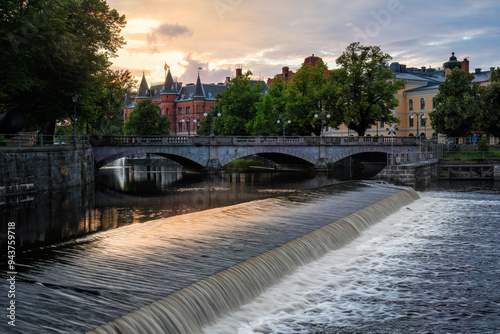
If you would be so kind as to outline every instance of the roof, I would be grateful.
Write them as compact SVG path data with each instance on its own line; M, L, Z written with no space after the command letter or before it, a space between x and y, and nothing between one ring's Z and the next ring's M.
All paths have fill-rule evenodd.
M136 97L139 98L150 97L151 94L150 93L147 82L145 76L144 72L143 71L143 75L138 92Z
M176 101L182 101L191 100L195 97L202 97L206 100L216 100L215 96L216 94L226 90L228 88L224 85L216 84L201 84L201 82L199 86L194 84L183 86Z

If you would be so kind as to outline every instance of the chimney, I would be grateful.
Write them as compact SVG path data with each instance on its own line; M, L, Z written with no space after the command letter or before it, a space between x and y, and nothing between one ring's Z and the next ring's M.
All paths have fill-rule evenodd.
M477 74L481 73L481 68L475 68L475 74Z
M424 66L423 67L422 65L421 70L424 74L426 71L426 67Z
M469 60L466 58L464 58L464 60L462 62L461 68L463 72L468 73L469 73Z
M236 65L236 69L235 76L238 77L242 76L242 65Z

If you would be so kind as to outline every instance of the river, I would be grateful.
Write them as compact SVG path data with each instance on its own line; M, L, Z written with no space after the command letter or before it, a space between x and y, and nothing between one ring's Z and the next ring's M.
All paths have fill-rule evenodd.
M63 194L20 199L1 206L3 234L10 222L15 222L18 250L16 254L16 327L11 327L5 317L0 323L1 333L74 333L85 332L154 301L197 281L307 233L400 191L400 189L375 182L342 182L328 177L294 173L227 173L210 177L160 167L148 170L138 166L124 169L116 166L101 173L96 190L70 190ZM496 184L462 183L439 186L419 193L421 198L370 228L350 244L300 268L251 302L206 328L204 333L496 333L500 327L500 293L497 288L500 282L499 211L500 190ZM6 262L2 260L2 305L9 306Z

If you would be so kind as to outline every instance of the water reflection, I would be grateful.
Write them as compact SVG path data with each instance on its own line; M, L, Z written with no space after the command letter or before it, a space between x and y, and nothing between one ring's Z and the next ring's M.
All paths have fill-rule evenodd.
M99 171L95 187L71 188L59 193L47 193L32 195L28 198L11 200L0 204L0 224L2 231L6 231L8 222L16 222L17 245L19 249L36 247L72 239L86 234L166 217L209 209L273 196L306 188L312 188L339 182L324 175L320 176L306 173L222 173L211 175L184 172L174 166L115 165ZM5 245L6 235L1 234L0 243Z

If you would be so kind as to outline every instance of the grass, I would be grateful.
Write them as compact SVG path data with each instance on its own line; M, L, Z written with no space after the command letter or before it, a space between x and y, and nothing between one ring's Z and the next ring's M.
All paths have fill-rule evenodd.
M470 152L450 152L443 157L446 159L496 159L500 159L500 151L496 151L480 152L472 151Z
M261 161L257 161L244 159L237 159L226 165L226 169L231 170L237 170L248 169L251 167L255 167L255 166L259 167L264 165Z

